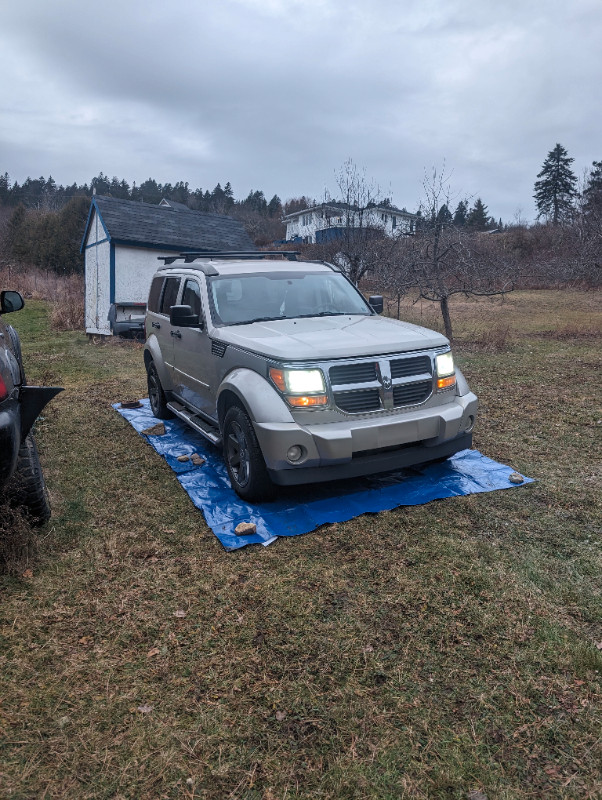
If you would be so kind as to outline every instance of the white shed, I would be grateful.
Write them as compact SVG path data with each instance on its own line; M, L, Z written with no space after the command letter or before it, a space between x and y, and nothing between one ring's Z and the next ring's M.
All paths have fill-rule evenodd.
M256 249L241 223L227 216L194 211L181 204L164 201L157 205L102 196L93 196L80 251L85 254L85 324L87 333L107 335L142 330L142 322L151 279L159 264L158 257L184 252L217 251L247 251Z

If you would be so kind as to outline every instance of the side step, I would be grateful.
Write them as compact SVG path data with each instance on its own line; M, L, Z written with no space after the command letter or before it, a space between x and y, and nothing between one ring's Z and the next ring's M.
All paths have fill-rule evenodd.
M213 444L217 446L221 446L222 440L218 430L198 415L190 411L182 404L175 401L167 402L167 407L179 418L185 422L195 430L201 434Z

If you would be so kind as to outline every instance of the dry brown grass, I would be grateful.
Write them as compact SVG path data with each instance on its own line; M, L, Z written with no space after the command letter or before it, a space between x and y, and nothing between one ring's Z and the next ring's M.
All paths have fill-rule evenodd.
M599 463L600 458L599 347L589 337L554 339L544 332L566 325L596 329L595 301L585 293L519 293L504 305L473 304L458 314L459 362L481 402L474 443L485 453L538 480L531 486L367 515L271 545L225 553L162 460L109 405L145 392L140 345L92 346L81 333L48 333L44 304L32 302L18 320L33 381L51 369L66 391L50 404L36 434L53 502L54 515L41 540L33 577L0 579L0 737L4 737L0 786L1 798L249 800L463 800L477 789L493 800L598 800L602 795L599 765L602 657ZM489 324L509 325L513 334L504 351L495 353L469 342Z
M58 331L77 330L84 330L84 280L82 275L59 275L48 270L42 270L37 268L5 263L0 269L0 287L9 288L20 292L25 299L45 300L50 303L49 317L51 328Z

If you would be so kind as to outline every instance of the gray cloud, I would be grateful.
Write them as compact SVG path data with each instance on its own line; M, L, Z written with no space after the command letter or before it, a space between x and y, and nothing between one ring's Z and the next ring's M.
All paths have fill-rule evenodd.
M602 9L596 0L508 2L501 6L488 0L477 4L463 0L415 2L340 0L223 0L219 3L184 0L91 4L61 0L26 0L0 8L0 70L4 77L0 97L0 169L17 179L51 173L59 183L88 180L100 171L139 182L150 176L162 181L186 180L205 189L230 179L238 197L257 187L284 197L305 194L320 197L326 187L335 191L334 171L350 156L399 204L413 209L420 197L423 171L446 161L456 196L482 196L492 214L510 221L518 208L533 217L532 184L547 153L559 140L575 158L578 172L600 158L599 43L602 39Z

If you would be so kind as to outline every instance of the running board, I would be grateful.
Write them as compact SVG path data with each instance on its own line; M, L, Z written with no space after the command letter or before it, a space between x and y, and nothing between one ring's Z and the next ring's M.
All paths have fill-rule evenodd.
M167 402L167 407L178 417L216 446L221 446L222 439L217 429L211 425L198 415L190 411L183 405L175 401Z

